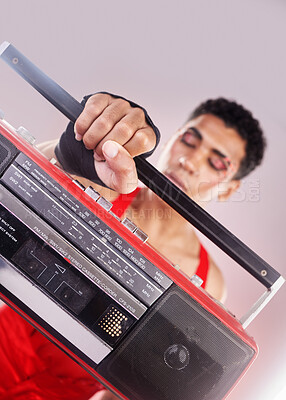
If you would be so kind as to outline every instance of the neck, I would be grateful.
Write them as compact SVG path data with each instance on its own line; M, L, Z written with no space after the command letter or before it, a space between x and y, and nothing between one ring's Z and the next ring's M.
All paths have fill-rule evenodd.
M195 237L195 232L192 225L160 198L147 188L141 190L132 204L128 215L130 219L138 221L138 225L147 233L155 237L162 237L166 238L173 237L181 238L182 236Z

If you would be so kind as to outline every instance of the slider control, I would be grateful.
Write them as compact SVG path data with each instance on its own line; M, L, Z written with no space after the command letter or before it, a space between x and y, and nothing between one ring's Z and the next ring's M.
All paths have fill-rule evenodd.
M95 201L102 207L107 211L111 211L110 210L112 207L112 203L100 195L100 193L96 191L93 187L90 186L85 189L85 193L89 196Z
M99 199L100 195L97 191L90 186L85 189L85 193L89 196L94 200L97 201Z
M85 188L78 180L74 179L73 178L72 182L77 185L80 189L85 190Z
M109 212L110 214L111 215L120 222L121 222L121 220L115 213L110 210Z
M148 235L145 233L134 224L130 219L126 217L122 220L122 224L137 237L141 240L141 241L146 242L148 238Z
M133 233L136 230L137 226L127 217L122 220L122 224L130 231Z
M198 275L194 274L191 278L188 279L196 286L200 288L203 283L204 282L203 279L198 276Z
M97 201L98 204L103 207L106 211L110 211L111 207L112 209L113 204L103 197L99 197Z
M141 241L146 242L148 239L148 235L140 229L137 227L134 232L134 235L138 237Z

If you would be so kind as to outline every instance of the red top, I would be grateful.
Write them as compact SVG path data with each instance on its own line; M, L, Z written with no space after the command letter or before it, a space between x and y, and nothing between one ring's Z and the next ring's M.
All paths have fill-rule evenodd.
M0 311L0 400L87 400L96 392L104 388L93 377L27 322L8 306L1 306ZM112 210L118 217L122 215L140 190L139 187L129 195L120 195L115 201ZM200 256L200 262L196 272L204 281L204 287L207 276L209 263L206 250L201 245Z

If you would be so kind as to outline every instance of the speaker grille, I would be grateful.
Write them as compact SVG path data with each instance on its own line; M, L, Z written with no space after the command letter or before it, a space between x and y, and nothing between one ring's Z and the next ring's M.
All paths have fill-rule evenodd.
M255 352L214 316L178 287L174 285L138 325L121 346L99 365L99 372L125 395L132 400L212 400L221 399L234 384L251 360Z

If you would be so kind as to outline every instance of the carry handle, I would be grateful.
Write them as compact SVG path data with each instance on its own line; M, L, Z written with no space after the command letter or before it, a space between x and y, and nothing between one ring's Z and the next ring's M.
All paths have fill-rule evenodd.
M192 200L181 190L146 160L141 156L136 156L135 160L139 179L151 190L160 197L182 216L226 253L259 281L268 289L282 276L279 273L215 219ZM83 106L68 93L44 73L23 55L12 45L5 41L0 47L0 57L21 76L71 121L75 122L83 110Z

